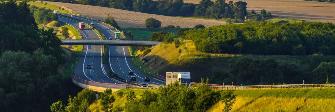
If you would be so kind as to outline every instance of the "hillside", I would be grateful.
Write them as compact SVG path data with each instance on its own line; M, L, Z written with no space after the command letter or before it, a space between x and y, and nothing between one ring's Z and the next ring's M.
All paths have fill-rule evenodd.
M232 108L232 112L279 112L277 111L286 112L291 112L295 111L302 112L330 112L335 110L335 107L332 105L335 105L335 98L333 94L335 89L329 88L317 88L313 89L274 89L252 90L237 90L233 92L237 95L236 100ZM209 112L217 112L223 109L224 107L223 103L218 103L209 110Z
M193 82L194 81L199 81L203 78L208 78L211 83L218 83L227 82L231 83L233 81L237 84L259 84L262 77L257 75L263 74L265 77L269 76L275 78L271 75L278 74L282 74L287 75L292 78L283 79L292 83L299 83L303 80L309 81L305 83L313 83L313 81L309 80L309 76L299 77L299 74L311 74L310 72L320 64L320 62L327 61L334 61L335 58L331 56L314 56L310 55L304 56L271 55L250 55L228 54L214 54L201 52L195 49L195 46L193 42L188 39L181 44L177 48L175 43L162 43L152 48L148 54L144 55L146 51L137 51L137 55L141 56L142 62L151 70L150 72L158 73L164 77L165 72L174 71L187 71L191 72ZM323 79L322 83L326 81ZM269 81L275 81L273 80L266 80Z
M225 24L225 22L221 20L207 19L190 18L180 17L165 16L159 15L142 13L118 9L95 6L94 6L75 4L64 3L54 2L49 2L47 3L54 4L60 6L65 7L79 13L83 15L86 15L91 17L104 18L108 16L109 15L113 17L118 23L121 27L125 28L130 27L145 27L144 23L146 19L152 17L161 21L162 22L162 26L166 26L171 25L183 27L194 27L195 25L202 24L206 26L210 26L219 25Z
M292 18L302 19L311 20L316 20L326 22L330 22L335 23L335 4L331 3L323 2L318 2L299 0L246 0L248 4L248 10L260 10L264 9L271 12L273 15L285 18L287 17ZM184 0L184 2L189 3L194 3L196 4L200 2L200 0Z
M137 111L154 111L152 112L161 111L163 112L168 111L179 111L223 112L227 108L224 104L230 104L231 112L291 112L295 111L302 112L331 112L335 110L334 103L335 105L335 97L334 95L335 89L331 88L294 88L260 89L227 90L219 91L209 89L205 87L168 86L157 89L146 90L142 89L124 89L117 91L106 91L102 93L98 93L100 98L96 99L96 94L98 94L91 91L83 90L74 97L70 97L68 103L56 102L51 106L51 110L55 111L66 110L79 110L84 111L83 109L96 112L109 110L112 111L139 112Z

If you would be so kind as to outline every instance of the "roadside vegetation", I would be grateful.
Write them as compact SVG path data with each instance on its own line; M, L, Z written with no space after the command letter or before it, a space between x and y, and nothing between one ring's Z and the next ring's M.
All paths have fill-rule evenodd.
M200 84L189 87L175 84L153 90L135 89L126 89L115 91L107 90L101 93L97 93L87 90L82 91L75 96L68 99L68 103L57 101L50 106L52 112L69 112L74 110L87 111L103 111L107 112L116 111L134 112L143 111L179 111L190 111L201 112L205 111L212 112L238 112L261 111L304 111L308 112L319 111L332 111L335 109L333 106L335 103L335 97L333 93L335 89L331 88L288 88L266 89L254 89L232 90L213 90L204 84ZM98 94L98 98L96 100L96 94Z
M331 83L335 82L334 70L330 67L335 60L333 56L334 42L334 25L326 23L295 22L291 23L287 21L272 21L268 22L248 22L244 24L237 24L218 26L201 29L190 29L176 34L172 33L156 33L152 35L151 40L162 41L163 43L152 48L143 48L134 52L135 55L141 57L142 65L148 66L154 73L164 76L165 72L172 71L187 71L191 72L193 81L199 81L203 78L209 78L210 83L232 83L241 85L258 84L272 84L295 83L301 83L305 80L305 83Z
M216 91L211 89L204 84L200 84L193 87L189 87L176 84L174 84L169 86L160 88L156 90L138 90L126 89L115 92L108 90L102 93L98 93L98 99L95 99L95 93L88 90L84 90L76 95L78 96L68 98L70 103L63 103L59 101L54 103L51 107L51 112L57 112L62 111L71 112L72 110L81 111L103 111L107 112L116 111L135 112L144 111L153 111L155 112L160 111L164 112L169 111L191 111L202 112L207 110L220 101L228 103L233 103L235 99L235 95L229 91Z
M64 100L69 95L77 92L78 88L72 84L71 78L73 66L71 59L71 53L61 47L60 46L60 41L53 32L53 29L39 29L37 23L48 23L43 20L50 20L48 19L42 19L47 17L40 17L42 12L37 13L35 9L30 10L28 5L24 2L16 3L12 1L0 2L0 11L2 16L0 18L0 25L2 26L0 42L0 95L1 101L0 106L2 111L9 112L27 111L42 112L48 111L51 103L57 100Z
M74 12L68 9L63 8L56 5L45 3L47 2L32 1L27 3L30 5L36 7L47 9L51 10L55 10L59 13L69 14L73 14Z

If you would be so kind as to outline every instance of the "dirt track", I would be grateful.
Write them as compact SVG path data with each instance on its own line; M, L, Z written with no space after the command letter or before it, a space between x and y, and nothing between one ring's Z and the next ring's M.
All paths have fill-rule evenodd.
M335 3L319 2L315 2L300 0L246 0L248 4L248 9L251 10L260 10L265 9L269 11L274 15L281 17L285 17L301 19L312 20L316 20L326 22L330 22L335 23ZM199 3L200 0L183 0L187 3Z
M146 19L152 17L157 19L161 21L163 26L171 25L183 27L193 27L198 24L202 24L206 26L210 26L224 24L226 23L224 21L209 19L188 18L182 17L176 17L166 16L136 12L130 11L111 8L102 7L85 5L74 4L64 3L52 2L48 2L59 6L63 6L74 11L79 13L83 15L87 15L93 17L91 16L98 18L104 18L108 16L106 15L110 15L116 19L120 26L125 27L145 27L144 23Z

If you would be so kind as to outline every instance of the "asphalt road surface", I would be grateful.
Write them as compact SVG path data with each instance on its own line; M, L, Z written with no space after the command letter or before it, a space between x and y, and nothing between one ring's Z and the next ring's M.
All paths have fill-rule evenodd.
M107 71L111 71L117 75L121 78L129 82L130 80L129 72L133 72L136 77L136 83L140 84L144 83L160 85L166 82L159 80L155 78L148 77L137 68L132 65L132 61L133 57L129 55L128 46L108 46L108 66L104 66L102 63L102 55L103 47L98 45L86 45L84 54L75 70L76 76L89 80L97 82L108 83L113 83L120 84L121 82L111 78ZM115 39L113 29L109 26L95 21L83 19L78 17L72 17L79 19L88 24L93 23L93 26L103 34L106 38L111 40ZM91 30L81 30L82 32L83 39L100 39L95 32ZM77 28L78 22L74 19L64 17L60 17L59 20L69 24ZM150 82L145 82L144 80L146 77L150 79Z
M83 79L96 82L107 83L121 83L121 82L116 80L109 77L102 63L102 55L103 47L101 46L86 45L85 47L84 45L84 52L82 57L80 57L80 60L75 69L75 76L80 78ZM81 32L83 39L99 39L98 35L93 31L91 30L81 30ZM79 22L72 19L67 18L59 17L59 20L75 27L76 29Z

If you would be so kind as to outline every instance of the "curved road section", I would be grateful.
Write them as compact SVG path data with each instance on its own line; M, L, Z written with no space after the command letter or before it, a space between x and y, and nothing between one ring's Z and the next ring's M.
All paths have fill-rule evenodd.
M103 49L104 47L100 45L84 45L84 54L80 57L80 61L77 65L75 69L75 78L86 81L104 84L113 84L120 85L125 84L117 79L112 78L108 71L111 71L119 77L129 82L131 78L130 72L131 73L136 77L136 83L140 84L145 83L159 85L166 83L161 80L154 78L149 77L143 73L138 69L132 65L132 61L133 57L129 53L127 46L116 46L108 45L108 65L104 65L102 62ZM89 24L93 23L93 27L103 34L107 39L111 40L115 39L114 34L113 28L109 25L92 20L80 17L75 16L71 17L63 16L59 16L59 20L72 26L78 29L78 25L79 21ZM84 40L95 40L100 39L98 35L93 31L88 29L86 30L80 30L80 34L81 33ZM145 79L149 79L149 82L145 81Z
M79 60L80 60L75 69L75 72L74 77L80 80L84 80L92 82L107 83L111 83L118 84L122 83L120 81L110 78L105 69L102 63L102 59L103 47L101 46L95 46L87 45L85 46L84 47L84 51L83 56L81 56ZM99 39L98 35L96 33L91 30L81 30L80 32L84 40L90 40L95 39L93 40ZM71 25L76 28L79 29L77 26L78 22L76 20L60 16L59 17L59 21L61 21L70 25Z

